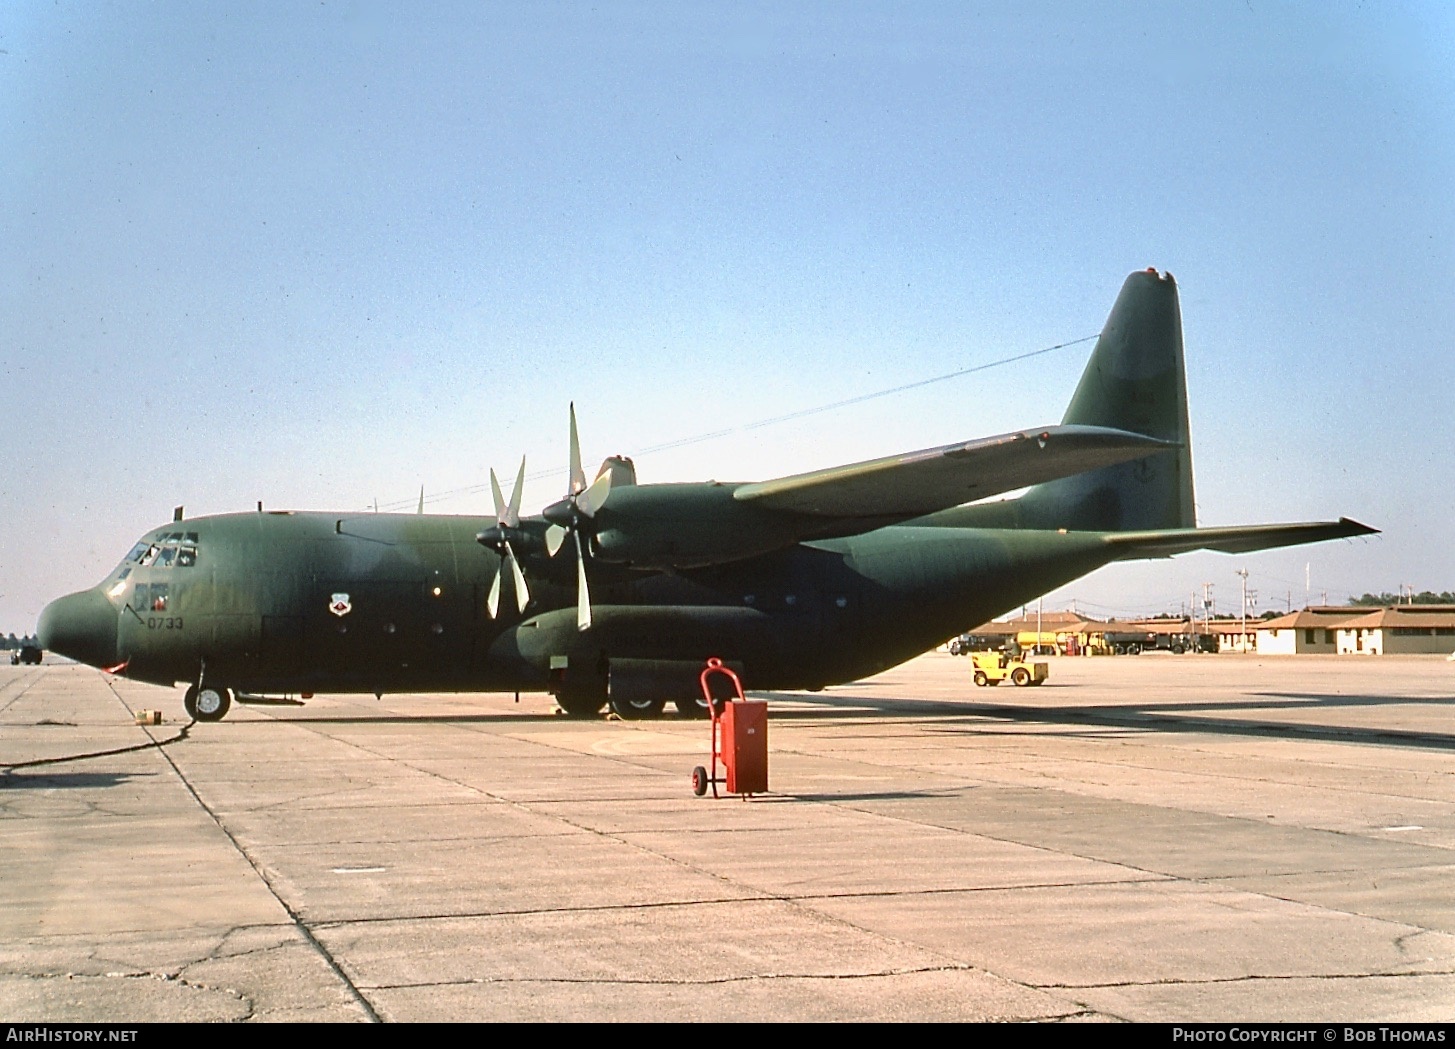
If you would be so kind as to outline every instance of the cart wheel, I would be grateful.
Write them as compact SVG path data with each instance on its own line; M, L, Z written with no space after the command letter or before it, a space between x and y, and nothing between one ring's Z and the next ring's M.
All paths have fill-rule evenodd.
M692 788L695 795L699 797L704 796L707 791L709 784L707 772L704 767L698 766L693 769L692 774Z
M1014 670L1012 676L1012 680L1015 685L1022 687L1026 686L1030 683L1031 677L1029 672L1025 668L1021 667Z
M974 683L975 685L985 687L988 683L988 678L985 672L981 671L976 671L973 676Z

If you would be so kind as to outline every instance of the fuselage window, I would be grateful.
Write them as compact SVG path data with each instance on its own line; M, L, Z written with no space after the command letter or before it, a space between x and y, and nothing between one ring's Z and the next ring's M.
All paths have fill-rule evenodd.
M173 543L169 543L162 547L159 555L156 561L156 567L161 568L167 568L171 566L177 554L178 550L177 546Z
M111 598L119 597L124 590L126 585L125 581L131 572L130 565L125 565L117 575L115 583L107 589L107 596Z
M148 544L146 548L138 559L138 564L143 567L151 565L155 560L161 548L153 544Z
M168 604L168 586L164 583L137 583L133 607L139 611L150 612L163 612L167 610Z

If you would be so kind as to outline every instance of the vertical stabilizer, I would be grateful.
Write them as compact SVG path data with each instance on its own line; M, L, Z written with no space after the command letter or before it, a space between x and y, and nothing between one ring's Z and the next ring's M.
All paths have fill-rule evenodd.
M1124 283L1062 422L1117 428L1176 443L1177 449L1036 486L1017 502L1022 527L1115 531L1196 527L1181 318L1177 287L1171 275L1150 270L1132 273Z

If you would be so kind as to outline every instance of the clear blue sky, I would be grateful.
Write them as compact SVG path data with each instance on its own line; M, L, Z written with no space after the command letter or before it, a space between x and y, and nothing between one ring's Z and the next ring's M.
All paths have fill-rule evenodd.
M45 600L94 583L177 503L194 515L252 508L412 507L422 484L437 512L488 513L487 468L510 474L529 455L528 508L563 493L567 401L576 400L587 459L626 453L1079 338L1098 330L1126 272L1152 265L1174 272L1183 292L1200 519L1206 524L1357 517L1386 531L1377 539L1239 558L1208 555L1103 570L1047 603L1122 614L1175 608L1204 580L1230 612L1241 566L1266 607L1320 597L1399 587L1455 588L1455 346L1455 7L1442 3L467 4L87 2L12 0L0 16L0 631L30 630ZM642 480L757 479L1059 420L1089 349L1085 345L894 397L637 458Z

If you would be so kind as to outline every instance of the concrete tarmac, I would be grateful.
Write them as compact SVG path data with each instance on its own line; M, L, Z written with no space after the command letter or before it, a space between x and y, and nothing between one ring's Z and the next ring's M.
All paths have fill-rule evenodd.
M706 722L568 721L545 696L318 697L303 707L236 707L224 722L187 725L180 695L73 665L0 668L0 1020L860 1020L1455 1021L1455 665L1436 657L1245 657L1228 654L1054 660L1043 688L974 688L966 659L935 652L869 681L816 694L770 695L771 793L749 801L693 797L688 776L708 755ZM162 709L162 726L136 727L134 710Z

